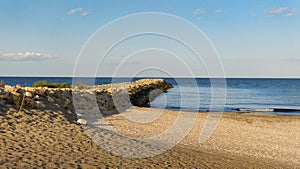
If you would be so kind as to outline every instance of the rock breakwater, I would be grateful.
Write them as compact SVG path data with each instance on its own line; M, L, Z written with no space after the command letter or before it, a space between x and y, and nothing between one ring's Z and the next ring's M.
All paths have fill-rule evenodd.
M4 87L0 87L0 111L5 113L8 109L13 110L19 110L24 109L28 110L33 109L61 111L66 115L69 120L73 121L77 119L77 118L74 112L74 108L82 110L86 109L95 108L96 105L104 115L108 115L121 112L132 106L149 107L152 100L160 94L167 91L167 89L174 87L162 79L142 79L134 82L129 82L110 84L91 86L68 88L63 88L31 87L11 86L5 85Z

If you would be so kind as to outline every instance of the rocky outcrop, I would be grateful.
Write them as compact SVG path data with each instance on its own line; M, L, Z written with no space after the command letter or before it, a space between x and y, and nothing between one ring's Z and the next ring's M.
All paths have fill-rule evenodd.
M117 113L125 111L128 108L132 106L146 107L150 107L150 102L154 100L157 96L168 89L173 87L172 85L161 79L143 79L133 82L116 83L89 87L82 89L74 89L73 96L73 102L76 109L91 109L96 106L98 106L100 110L104 115L108 115ZM97 105L94 104L97 103Z
M121 112L132 106L149 107L152 100L160 94L167 91L167 89L174 87L162 79L144 79L133 82L118 83L94 86L88 86L81 88L77 87L71 88L56 89L43 87L35 88L37 87L31 87L9 86L7 85L0 87L0 111L5 112L9 109L15 109L16 111L20 109L36 109L47 110L62 111L71 121L78 120L74 112L74 108L81 110L95 108L96 105L104 115L108 115Z

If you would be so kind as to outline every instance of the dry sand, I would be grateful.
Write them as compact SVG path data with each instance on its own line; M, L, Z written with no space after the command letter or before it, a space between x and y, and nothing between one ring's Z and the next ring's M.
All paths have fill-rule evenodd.
M224 113L220 123L214 134L207 142L200 144L198 142L199 135L204 122L208 113L197 113L197 118L192 130L181 142L172 149L155 156L146 158L129 158L121 157L106 151L90 139L79 124L73 122L69 119L70 115L63 112L47 110L42 111L38 110L25 110L18 112L11 108L8 112L0 112L0 168L31 168L35 167L40 168L129 168L300 168L300 117L292 116L286 116L268 115L248 113L241 114L233 113ZM147 108L141 108L133 107L125 113L113 115L105 118L105 120L115 131L133 137L147 138L157 134L172 126L178 115L178 111L171 111L167 110L163 111L159 117L153 121L148 123L138 123L130 121L125 118L129 113L144 113L150 110ZM109 141L119 141L112 138L104 138ZM102 137L109 137L109 134L103 134ZM132 149L125 149L129 154ZM156 112L160 109L151 109ZM194 112L184 112L186 113L195 114Z

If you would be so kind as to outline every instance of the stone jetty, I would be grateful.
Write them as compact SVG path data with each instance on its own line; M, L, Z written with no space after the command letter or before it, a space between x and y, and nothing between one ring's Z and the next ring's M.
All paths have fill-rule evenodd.
M91 86L76 86L72 88L58 88L36 87L30 87L12 86L6 85L0 88L0 111L5 112L8 110L14 111L35 109L44 110L62 111L71 121L78 120L73 110L75 109L85 110L97 106L104 115L109 115L119 113L132 106L149 107L152 100L160 94L166 91L173 86L162 79L143 79L133 82L129 82L108 84Z

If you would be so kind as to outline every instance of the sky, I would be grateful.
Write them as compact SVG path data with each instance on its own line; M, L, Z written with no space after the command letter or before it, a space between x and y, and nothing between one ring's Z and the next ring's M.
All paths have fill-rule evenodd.
M80 64L80 76L130 76L137 75L162 76L167 75L181 77L188 77L192 76L203 77L211 76L216 69L223 69L225 77L265 77L300 78L300 0L243 0L193 0L183 1L175 0L171 1L167 0L100 0L96 1L82 0L0 0L0 22L0 76L73 76L77 65ZM94 36L100 39L98 44L100 48L116 37L108 37L114 35L114 31L120 32L135 29L136 22L124 23L116 28L111 28L109 33L100 35L99 30L121 17L146 12L153 12L164 13L184 19L189 24L196 26L208 39L217 51L219 58L218 63L205 63L206 54L202 53L202 62L191 59L192 52L171 38L154 35L146 35L133 37L119 44L101 61L102 56L98 50L90 51L95 57L91 59L84 58L80 52L85 51L87 45L91 44ZM185 26L168 26L161 22L161 29L167 29L171 31L182 33L190 37L185 40L188 43L199 36L188 34L190 30L182 28ZM147 25L150 21L141 19L137 22ZM98 66L96 70L90 70L96 62ZM185 65L187 69L180 69ZM192 69L192 73L185 71Z

